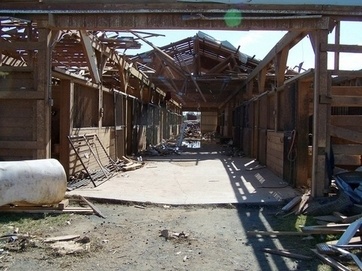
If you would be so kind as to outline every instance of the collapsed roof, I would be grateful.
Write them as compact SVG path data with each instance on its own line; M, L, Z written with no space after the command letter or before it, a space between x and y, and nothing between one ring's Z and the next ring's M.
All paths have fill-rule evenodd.
M126 30L117 32L75 30L53 31L52 58L52 70L65 72L81 77L94 83L100 83L110 89L116 89L122 91L122 86L119 65L119 58L128 61L128 69L132 66L146 78L152 82L154 87L160 89L166 93L165 99L172 99L181 104L184 110L218 110L222 102L227 100L234 93L242 89L248 76L258 65L260 61L239 51L240 47L236 48L227 41L219 41L203 32L199 31L195 36L180 40L159 48L148 42L147 37L158 35L144 32L132 31L125 34ZM38 37L37 29L29 22L11 18L3 18L1 22L2 27L0 37L10 45L15 42L22 41L36 41ZM2 51L2 65L17 66L28 66L34 56L30 55L28 50L18 50L10 46ZM134 56L127 56L118 50L123 49L136 49L141 47L140 39L152 46L153 50ZM268 69L268 75L273 76L273 64ZM138 78L132 78L129 80L138 80ZM292 72L286 70L286 74Z

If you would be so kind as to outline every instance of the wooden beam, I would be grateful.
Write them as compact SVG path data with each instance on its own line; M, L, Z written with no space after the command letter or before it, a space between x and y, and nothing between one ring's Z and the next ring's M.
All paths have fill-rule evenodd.
M351 107L355 106L356 107L360 107L362 104L362 96L348 96L336 95L332 95L332 106L347 107Z
M267 67L265 67L259 72L258 77L258 91L259 93L263 93L265 91L266 75L267 71Z
M362 98L362 86L332 86L331 91L331 95L338 95L355 96L361 96Z
M341 25L339 21L337 21L335 27L335 45L339 46L340 44L340 35ZM340 51L338 50L337 49L334 53L334 68L335 70L339 70L340 60Z
M91 76L95 83L99 84L101 81L99 72L98 67L97 58L94 50L92 44L92 42L85 30L80 30L81 42L83 46L89 68L89 69Z
M311 91L309 82L305 82L299 81L297 89L297 104L296 108L297 112L296 126L295 128L297 132L296 148L297 156L295 163L296 175L296 181L295 186L297 187L308 186L308 178L310 175L311 171L310 167L308 163L309 157L308 153L309 129L309 97L308 93Z
M248 82L257 76L258 73L266 66L273 61L274 58L286 48L289 48L289 50L296 44L306 36L306 32L289 31L269 52L265 57L258 65L249 75L246 81L247 82Z
M346 53L362 53L362 46L358 45L347 45L333 44L329 44L324 48L321 49L323 50L331 52Z
M96 30L106 29L110 31L122 29L207 29L230 30L230 27L224 22L224 16L214 19L211 16L208 20L204 15L204 19L189 16L190 10L180 10L179 14L175 9L171 12L160 12L160 9L153 11L145 11L144 9L140 12L134 11L127 13L122 6L122 8L118 9L124 12L103 14L98 11L88 14L79 12L70 14L65 13L52 13L52 24L48 26L57 29L82 29L87 30L91 29ZM329 29L329 18L318 15L312 15L310 16L291 16L279 17L262 16L258 17L252 16L248 17L246 16L242 18L242 23L233 29L238 30L281 30L288 31L292 29L301 31L305 31L322 28ZM220 10L221 14L227 13L227 9ZM199 13L203 13L208 12L204 9L200 9ZM192 9L193 14L197 14L197 9ZM216 13L215 8L212 12ZM42 17L33 15L33 17ZM267 13L271 12L268 9Z
M42 100L36 100L36 111L35 115L36 121L36 131L34 131L34 136L38 141L44 143L36 152L36 158L38 159L51 158L51 106L52 102L51 83L51 62L52 58L51 35L51 31L48 29L39 29L39 42L44 43L45 50L37 56L36 74L37 76L35 80L37 80L37 92L44 97Z
M276 69L275 74L276 72L277 87L281 86L284 84L285 78L285 73L287 65L287 62L289 50L290 50L288 45L285 47L277 54L276 59L276 63L275 67Z
M357 77L362 77L362 70L350 71L352 70L328 70L329 74L332 75L336 75L336 76L352 78Z
M312 165L312 196L316 197L324 196L329 182L326 170L326 153L329 157L330 149L330 136L329 132L330 114L330 104L319 104L319 97L321 96L330 97L329 76L327 70L327 52L320 50L327 42L328 38L328 30L317 30L315 33L315 42L316 46L315 57L314 92L313 95L314 104L313 111L313 142Z
M250 93L250 90L248 86L249 82L251 82L257 77L259 73L273 61L276 56L280 53L286 48L290 49L308 34L305 32L294 31L290 31L285 34L281 40L273 47L265 57L258 65L248 76L243 85L242 88L247 88L247 93ZM221 108L238 94L239 90L237 90L228 97L224 102L218 107ZM284 52L284 55L288 52Z
M184 73L189 75L191 79L197 90L204 102L206 102L206 99L196 81L193 75L188 71L184 70L180 67L181 68L178 68L174 61L174 59L172 58L167 54L159 48L138 34L132 31L130 32L137 37L142 40L147 44L151 46L154 50L162 56L163 56L163 59L170 63L172 67L177 67L177 69L181 69Z
M227 57L212 68L208 71L207 72L206 74L221 73L225 67L229 64L232 57L230 54L228 57Z

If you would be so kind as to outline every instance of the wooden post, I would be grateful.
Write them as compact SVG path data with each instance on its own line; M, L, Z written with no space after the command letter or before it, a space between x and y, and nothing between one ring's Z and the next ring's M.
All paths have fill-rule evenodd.
M328 36L328 30L317 30L315 33L315 64L314 87L313 134L313 146L312 169L312 196L317 197L323 196L325 194L327 186L327 180L326 163L325 154L329 155L330 149L329 123L330 119L330 104L320 102L321 98L329 96L328 80L327 63L327 51L322 51L321 48L326 48Z
M339 70L339 66L340 62L339 59L340 55L339 48L338 50L340 43L340 22L337 22L335 28L335 44L337 49L334 53L334 68L335 70Z
M36 137L38 147L36 157L38 159L51 157L51 108L52 104L51 85L51 30L44 28L39 28L39 41L42 45L43 50L39 50L38 55L36 68L37 70L37 92L42 93L44 95L42 100L38 100L36 104L36 116L37 120Z
M74 82L69 80L63 80L61 86L62 88L60 92L60 101L61 105L59 115L60 113L60 146L59 159L61 163L65 169L66 173L69 174L69 165L70 151L69 142L67 137L71 134L73 128L74 110Z
M296 170L296 187L308 186L307 181L311 170L308 165L308 157L309 125L309 99L308 94L310 87L311 82L307 81L299 81L297 89L297 102L296 107L298 117L296 121L297 140L296 143L297 157L295 166Z

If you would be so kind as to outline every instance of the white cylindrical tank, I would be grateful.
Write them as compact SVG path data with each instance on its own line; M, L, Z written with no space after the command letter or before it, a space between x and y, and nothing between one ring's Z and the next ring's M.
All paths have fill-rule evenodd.
M0 162L0 206L8 204L16 204L47 205L56 204L63 200L64 198L67 187L67 180L65 170L58 160L54 159L41 159L37 160L14 161L4 162Z

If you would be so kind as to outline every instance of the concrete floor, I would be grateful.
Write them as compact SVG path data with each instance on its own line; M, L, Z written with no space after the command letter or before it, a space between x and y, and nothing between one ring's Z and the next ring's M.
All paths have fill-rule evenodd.
M149 156L143 157L144 164L142 168L131 171L117 173L114 177L96 187L92 184L67 192L71 194L81 195L91 199L119 201L125 201L175 205L245 203L249 204L276 203L284 203L300 194L265 167L249 170L259 164L252 159L243 157L229 157L222 152L222 146L218 144L201 142L201 148L183 148L180 155L175 154L164 156Z

